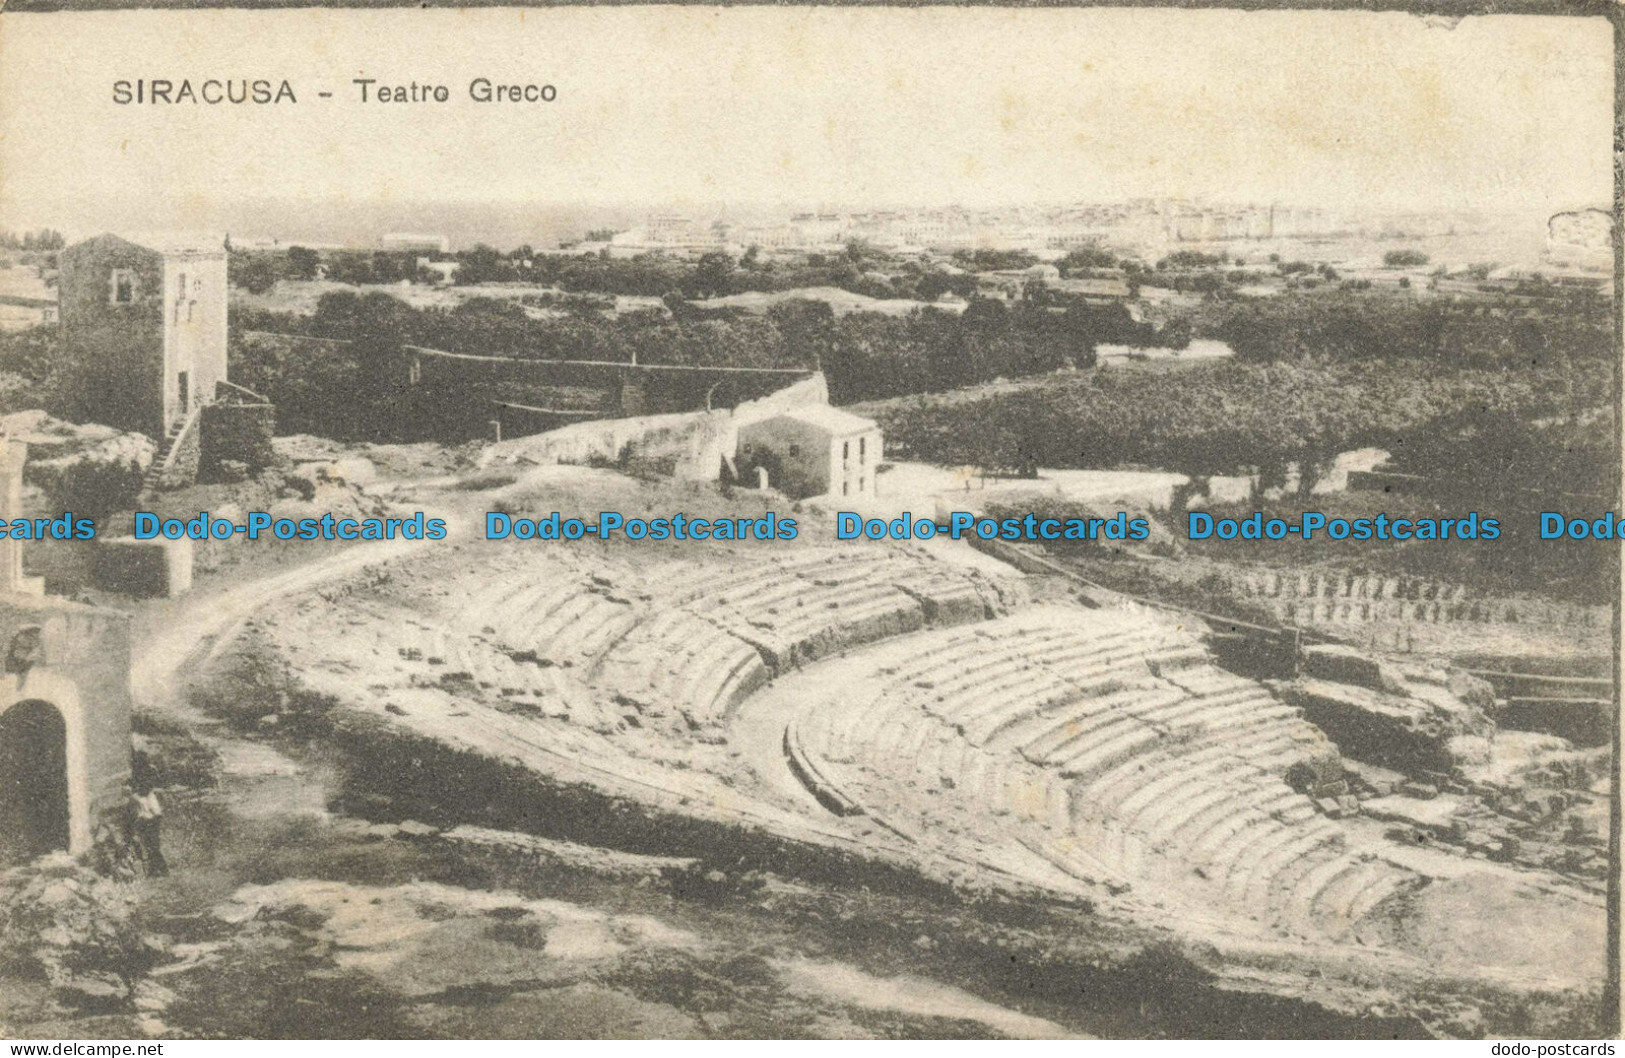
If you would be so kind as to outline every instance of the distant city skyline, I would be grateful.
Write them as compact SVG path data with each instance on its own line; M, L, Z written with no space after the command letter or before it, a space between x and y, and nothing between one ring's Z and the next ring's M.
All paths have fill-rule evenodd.
M724 223L742 246L764 241L749 236L802 215L865 219L880 214L917 216L959 211L974 217L1122 209L1135 200L995 207L841 207L825 204L738 207L719 204L532 206L516 209L505 204L423 203L383 205L334 202L325 209L296 209L292 201L222 202L190 229L229 235L240 247L272 240L278 245L389 249L387 237L407 233L441 239L454 251L485 243L505 250L528 244L540 250L585 239L593 232L637 233L657 217L685 218L697 226ZM1535 239L1550 214L1525 211L1456 210L1452 211L1364 210L1324 211L1293 204L1164 199L1174 210L1227 212L1279 210L1296 214L1321 213L1375 235L1385 222L1422 221L1476 223L1486 230L1521 231ZM0 229L19 232L50 228L63 232L70 242L107 231L156 232L182 230L164 224L162 212L136 203L103 203L66 218L0 219ZM1103 243L1130 244L1129 234L1146 235L1145 228L1094 229ZM1412 237L1434 233L1412 224L1402 234ZM1283 229L1276 238L1292 238L1292 233ZM1607 208L1577 204L1578 209ZM1193 234L1186 241L1205 241Z
M752 210L768 202L843 209L960 204L973 209L1158 197L1408 211L1513 210L1538 215L1612 200L1612 34L1603 18L1477 15L1452 24L1395 13L1136 10L671 9L652 19L644 9L423 12L313 11L104 12L77 21L71 50L47 13L0 18L0 128L0 226L216 227L255 223L256 203L274 203L284 225L329 223L301 213L312 208L393 217L381 230L437 226L400 206L534 214L550 228L562 212ZM300 92L296 105L116 104L118 78L286 77ZM381 104L350 100L356 78L447 83L451 103ZM479 104L466 98L473 75L557 84L555 103Z

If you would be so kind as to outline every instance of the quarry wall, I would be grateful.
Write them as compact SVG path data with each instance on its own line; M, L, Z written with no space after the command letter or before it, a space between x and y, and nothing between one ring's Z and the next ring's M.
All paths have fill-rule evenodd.
M716 480L725 457L731 458L736 450L740 425L764 420L790 408L828 403L828 390L823 374L817 374L765 396L741 403L731 410L688 412L576 423L547 433L494 444L482 454L483 465L498 466L515 463L564 464L617 463L624 459L660 465L662 471L682 480Z

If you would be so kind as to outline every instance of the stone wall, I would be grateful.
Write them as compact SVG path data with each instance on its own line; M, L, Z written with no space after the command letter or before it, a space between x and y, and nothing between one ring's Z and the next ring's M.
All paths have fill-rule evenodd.
M1449 772L1455 762L1448 743L1460 732L1436 722L1427 709L1419 709L1399 697L1348 684L1318 680L1298 680L1276 687L1282 698L1303 710L1304 717L1325 733L1346 756L1414 776L1426 773Z
M1515 698L1508 699L1498 710L1495 717L1499 726L1509 729L1549 734L1566 739L1578 746L1591 747L1607 745L1612 736L1614 704L1609 701L1575 698Z
M173 451L165 456L166 464L158 473L157 483L161 489L176 489L188 487L197 480L201 454L201 416L196 416L190 420L176 442Z
M140 598L169 597L183 593L191 588L193 558L192 541L184 537L178 540L138 540L128 537L99 539L92 574L93 583L101 589Z
M1399 622L1418 624L1488 624L1535 625L1547 628L1606 629L1612 620L1609 609L1533 599L1482 598L1466 586L1413 577L1318 570L1296 572L1260 571L1233 574L1227 577L1234 592L1269 607L1282 622L1301 625L1352 624Z
M1455 667L1391 662L1372 658L1346 646L1325 644L1302 649L1298 679L1279 683L1276 688L1283 698L1302 709L1306 718L1326 733L1346 756L1414 776L1448 773L1493 738L1494 726L1485 710L1493 704L1493 690L1488 684Z
M275 454L272 444L275 427L275 408L269 404L239 404L222 402L205 406L202 414L198 477L205 482L223 480L222 465L228 462L241 463L249 474L257 473L274 462Z
M397 369L379 370L370 382L397 405L402 439L456 442L485 437L497 403L556 408L559 389L599 392L598 409L604 417L642 418L738 407L765 398L794 383L798 373L783 371L622 364L606 362L525 360L459 355L407 346Z
M828 390L822 373L755 400L743 402L733 409L600 420L574 424L546 433L494 444L481 455L482 466L500 466L518 463L557 464L620 463L624 460L668 468L671 476L685 480L716 480L725 457L732 458L737 448L739 427L795 407L828 403Z

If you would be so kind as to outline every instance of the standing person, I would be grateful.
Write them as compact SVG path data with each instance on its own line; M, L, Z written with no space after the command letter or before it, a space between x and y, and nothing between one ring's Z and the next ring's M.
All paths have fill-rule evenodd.
M152 787L143 785L142 792L137 793L133 800L133 810L135 837L147 866L149 877L162 877L168 875L168 867L161 850L161 827L163 808L156 791Z

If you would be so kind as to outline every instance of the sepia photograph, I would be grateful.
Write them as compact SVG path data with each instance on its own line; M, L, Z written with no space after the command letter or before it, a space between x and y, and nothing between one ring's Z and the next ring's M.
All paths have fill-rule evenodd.
M25 1L0 16L0 1038L19 1041L710 1039L1600 1040L1619 1026L1620 235L1615 177L1617 12L1548 5L1521 14L1312 9L734 6L50 10Z

